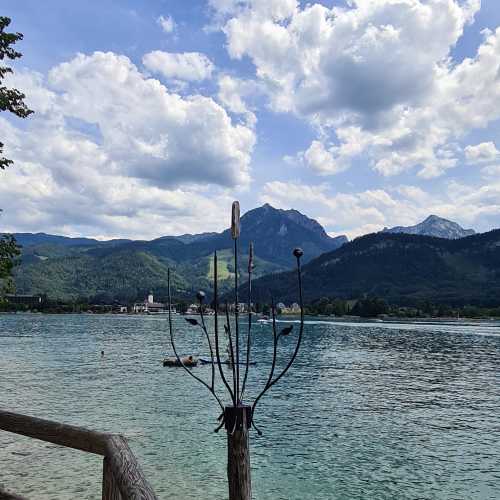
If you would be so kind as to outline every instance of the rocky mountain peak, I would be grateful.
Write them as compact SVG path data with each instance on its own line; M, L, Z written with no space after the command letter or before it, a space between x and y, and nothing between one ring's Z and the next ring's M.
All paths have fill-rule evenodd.
M469 236L477 233L472 229L465 229L457 223L432 214L428 216L425 220L413 226L398 226L391 228L384 228L383 232L392 233L399 233L425 235L449 239L457 239Z

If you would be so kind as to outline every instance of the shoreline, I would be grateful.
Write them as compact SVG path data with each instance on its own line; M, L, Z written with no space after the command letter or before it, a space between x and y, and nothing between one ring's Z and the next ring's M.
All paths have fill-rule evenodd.
M500 322L500 317L438 317L426 316L418 317L394 316L383 318L371 317L347 316L308 315L304 315L306 320L317 319L333 323L383 323L387 324L396 323L423 324L435 325L446 324L453 324L495 322ZM77 315L100 316L142 317L163 317L167 318L169 314L126 313L110 312L104 312L100 313L84 311L79 312L75 311L62 312L48 311L0 311L0 315ZM293 321L300 317L300 314L277 315L277 321ZM171 316L188 317L198 316L195 314L188 314L176 313ZM253 316L257 321L262 319L262 315L256 314ZM270 319L264 321L271 323ZM207 319L214 315L208 315Z

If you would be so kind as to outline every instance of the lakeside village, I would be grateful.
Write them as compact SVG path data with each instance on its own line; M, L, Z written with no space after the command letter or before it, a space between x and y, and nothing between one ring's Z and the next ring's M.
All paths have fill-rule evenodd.
M434 304L428 301L422 301L410 306L402 305L391 305L381 298L365 296L350 300L324 297L305 305L305 315L310 316L353 320L357 318L396 319L475 319L500 319L500 307L488 308L471 305L451 306L443 304ZM151 315L168 314L168 305L162 301L156 301L152 290L142 301L126 304L116 301L109 303L92 303L85 300L78 300L71 302L50 299L44 295L5 294L0 300L0 312L13 313L22 312L58 314L71 313ZM194 315L199 314L199 304L178 300L172 307L171 314ZM276 305L277 315L294 316L300 315L300 306L296 303L286 304L279 301ZM271 304L251 303L251 310L255 314L268 319L271 315ZM248 304L241 301L238 305L238 313L248 313ZM215 311L207 304L203 306L203 311L206 316L214 315ZM229 304L229 313L235 313L235 304ZM219 304L219 311L225 311L224 304Z
M14 312L85 313L97 314L101 313L124 314L145 314L149 315L168 314L168 304L156 301L152 290L143 301L127 305L117 302L110 304L85 304L79 303L71 304L49 301L46 297L39 295L13 294L6 294L4 297L3 312ZM195 315L199 313L199 304L183 302L171 305L171 314ZM300 315L300 307L298 303L293 303L288 306L279 301L276 306L276 313L286 315ZM250 307L254 313L270 313L270 307L266 305L262 308L252 303ZM237 307L239 313L248 313L248 303L240 302ZM208 305L203 305L203 313L207 316L212 316L216 312ZM229 304L229 312L234 313L236 308L235 304ZM221 310L225 310L222 305Z

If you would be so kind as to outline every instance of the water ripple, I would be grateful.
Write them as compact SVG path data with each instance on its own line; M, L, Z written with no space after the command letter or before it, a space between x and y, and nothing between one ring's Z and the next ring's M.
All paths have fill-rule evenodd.
M256 416L265 436L251 436L254 497L259 500L430 499L500 499L500 326L492 324L427 324L343 323L308 320L303 347L293 370L263 399ZM2 354L0 361L0 403L3 408L126 435L160 497L171 499L226 498L226 444L224 433L212 433L219 411L204 389L180 370L163 368L160 361L168 348L165 318L136 316L48 315L0 315ZM16 492L39 499L100 499L101 458L5 433L0 433L0 483ZM270 324L256 325L253 355L258 364L250 373L248 391L254 395L266 379L272 350ZM176 317L180 351L206 353L202 336ZM280 367L293 350L293 334L284 340ZM209 377L210 366L196 367L198 375Z

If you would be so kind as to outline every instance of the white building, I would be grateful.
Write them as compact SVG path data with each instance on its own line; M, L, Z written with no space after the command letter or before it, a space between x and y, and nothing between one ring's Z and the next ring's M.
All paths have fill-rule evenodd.
M154 300L153 292L150 292L147 298L143 302L135 303L133 307L133 313L158 314L163 314L168 313L168 306L162 303L156 302ZM175 314L176 310L175 306L171 306L171 312Z
M301 310L299 304L297 303L292 303L289 308L284 304L280 302L281 303L278 303L276 307L279 313L284 314L292 314L292 315L296 314L300 314Z
M190 304L186 311L186 315L194 315L198 314L199 310L199 306L196 304Z

